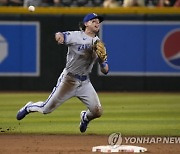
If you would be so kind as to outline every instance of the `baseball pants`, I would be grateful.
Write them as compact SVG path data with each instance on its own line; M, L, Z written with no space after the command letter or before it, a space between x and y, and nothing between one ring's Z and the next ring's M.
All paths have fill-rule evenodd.
M66 69L64 69L59 78L55 87L54 87L52 92L48 98L45 102L40 101L32 104L27 107L27 111L30 112L39 112L45 114L51 113L53 111L67 100L73 97L76 97L80 99L87 107L87 118L89 121L96 118L100 117L102 114L102 107L101 105L97 94L88 77L86 80L82 81L74 76L70 75L69 74Z

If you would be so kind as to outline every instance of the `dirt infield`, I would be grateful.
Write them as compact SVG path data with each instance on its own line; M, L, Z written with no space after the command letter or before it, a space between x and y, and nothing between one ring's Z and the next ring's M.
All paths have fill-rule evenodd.
M0 137L0 153L3 154L27 154L25 153L34 154L87 154L92 153L91 151L93 146L106 145L107 145L107 141L108 137L107 136L87 135L13 135L1 134ZM141 144L138 146L142 146L147 148L148 150L149 151L145 153L160 154L179 154L180 152L180 144L165 144L161 143L161 144L157 143L159 144Z

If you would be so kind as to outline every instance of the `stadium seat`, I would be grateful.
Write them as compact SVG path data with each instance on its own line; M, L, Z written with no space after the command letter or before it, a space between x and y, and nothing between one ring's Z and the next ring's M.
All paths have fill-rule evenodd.
M93 6L102 6L104 0L92 0Z
M61 5L64 6L71 6L73 2L73 0L61 0Z
M88 0L76 0L77 4L77 6L85 6L88 2Z

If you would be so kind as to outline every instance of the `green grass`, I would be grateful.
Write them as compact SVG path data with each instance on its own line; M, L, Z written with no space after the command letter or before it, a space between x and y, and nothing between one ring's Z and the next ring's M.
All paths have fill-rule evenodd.
M150 135L173 136L180 136L180 93L99 93L100 100L104 109L104 113L102 117L91 122L88 129L86 134L110 134L114 132L120 132L124 135ZM30 114L24 119L20 121L16 121L16 114L19 109L25 104L29 101L44 101L48 97L49 93L0 93L0 134L9 133L24 133L57 134L80 134L79 129L79 123L80 119L79 115L80 111L86 109L86 108L77 98L73 98L69 100L50 114L45 115L38 113L34 113Z

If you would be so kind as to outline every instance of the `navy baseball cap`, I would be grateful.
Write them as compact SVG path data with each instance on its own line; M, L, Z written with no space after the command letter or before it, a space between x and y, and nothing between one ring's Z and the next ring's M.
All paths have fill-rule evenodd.
M100 23L105 19L103 17L98 15L94 13L90 13L92 14L88 14L84 17L83 22L84 23L96 18L99 19Z

